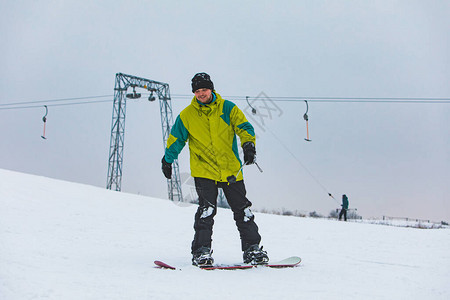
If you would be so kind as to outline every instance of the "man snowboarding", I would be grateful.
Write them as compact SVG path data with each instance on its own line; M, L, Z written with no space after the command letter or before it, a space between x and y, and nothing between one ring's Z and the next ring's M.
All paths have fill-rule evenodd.
M347 212L349 204L349 202L347 196L344 194L342 197L342 205L341 203L342 208L339 214L339 219L340 221L343 215L344 217L344 221L347 221Z
M267 264L269 259L266 252L259 245L261 238L250 208L252 204L246 197L246 192L241 169L242 163L239 157L236 133L239 137L244 154L244 164L255 164L255 134L253 126L249 123L241 110L233 102L223 99L214 89L214 85L207 73L197 73L192 79L191 85L194 96L191 102L178 116L168 139L164 157L162 159L162 171L167 179L171 179L172 169L171 164L178 156L188 140L189 146L191 175L194 179L197 193L199 198L199 206L195 216L194 228L195 232L191 248L193 265L202 267L213 266L213 261L211 248L214 219L217 209L218 188L222 188L233 214L240 236L244 263L259 264ZM228 183L227 178L236 175L236 180Z

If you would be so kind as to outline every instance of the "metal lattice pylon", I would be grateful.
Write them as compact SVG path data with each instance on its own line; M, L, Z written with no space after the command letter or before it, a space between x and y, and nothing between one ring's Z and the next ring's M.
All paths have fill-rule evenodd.
M172 110L169 86L168 84L124 74L117 72L115 83L110 145L108 174L107 181L107 189L121 191L123 156L126 109L126 102L127 96L134 99L141 96L134 91L136 87L145 89L151 92L149 100L153 100L153 92L159 97L163 140L163 146L165 149L173 122ZM169 200L183 202L179 169L177 159L172 164L173 167L172 180L167 180ZM133 94L126 94L129 87L133 88Z

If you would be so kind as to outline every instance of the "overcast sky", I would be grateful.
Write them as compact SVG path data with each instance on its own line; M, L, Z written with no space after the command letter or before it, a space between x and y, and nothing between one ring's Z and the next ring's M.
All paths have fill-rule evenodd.
M246 167L245 173L248 195L255 208L300 210L304 212L317 211L325 215L338 207L342 194L348 194L351 207L364 217L392 216L437 220L450 220L450 103L320 102L309 100L309 132L312 142L306 142L305 102L271 101L284 97L450 98L450 1L231 1L66 1L2 1L0 25L0 79L0 121L2 132L0 152L0 168L13 170L106 187L115 74L120 72L168 83L173 97L173 108L176 115L191 101L190 79L197 72L209 72L218 93L237 104L256 128L258 163L265 172L261 173L253 166ZM167 199L166 181L159 169L163 151L159 107L157 103L149 103L145 97L137 101L127 101L127 111L122 190ZM11 109L13 103L104 95L111 96L90 99L111 101L85 105L50 106L67 102L38 102L34 108ZM180 169L183 174L190 172L187 146L180 156ZM46 129L47 140L42 140L44 104L49 106ZM261 115L253 116L244 100L248 95ZM191 192L187 183L183 188L185 196ZM267 104L274 109L270 116ZM338 201L327 196L329 191Z

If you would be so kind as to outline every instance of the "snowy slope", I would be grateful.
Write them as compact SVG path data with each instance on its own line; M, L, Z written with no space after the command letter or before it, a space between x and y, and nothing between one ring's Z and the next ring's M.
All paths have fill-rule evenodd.
M196 299L201 295L212 295L221 299L365 299L450 299L450 229L425 230L343 222L315 219L256 214L256 219L263 237L262 243L273 261L293 255L301 256L303 260L300 267L291 269L256 269L236 271L206 271L190 266L190 244L193 234L192 226L195 206L178 206L169 201L109 191L104 189L8 171L0 169L0 299ZM214 256L217 262L224 263L241 262L240 241L229 210L220 210L216 218L214 237ZM155 258L183 268L176 271L155 269L152 264Z

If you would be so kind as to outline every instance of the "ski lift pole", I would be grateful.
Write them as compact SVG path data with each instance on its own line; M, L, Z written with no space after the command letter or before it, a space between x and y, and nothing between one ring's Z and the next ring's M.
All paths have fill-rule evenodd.
M308 141L312 141L309 139L309 131L308 124L308 120L306 120L306 124L307 134L307 138L304 140Z
M258 112L257 111L250 103L249 100L249 96L246 96L246 99L247 103L252 110L252 114L254 115Z
M327 192L328 193L328 197L329 196L332 198L339 204L338 200L334 198L334 197L331 193Z
M242 165L238 171L236 175L232 175L227 177L227 180L229 184L232 183L236 183L236 181L237 177L244 167L244 166L248 165L245 163L243 164Z
M46 111L45 114L42 119L44 123L43 134L41 137L44 139L46 139L45 135L46 129L46 124L47 118L46 118L48 114L48 108L45 104L44 106Z
M311 142L311 140L309 138L309 129L308 122L309 118L307 113L308 113L309 108L307 100L304 100L306 104L307 109L306 110L305 115L304 113L303 117L306 122L307 138L305 138L306 141Z
M249 164L245 163L244 163L239 170L236 175L232 175L227 177L227 181L229 184L232 183L236 183L237 175L238 177L239 173L243 170L244 166L246 166ZM263 171L259 165L258 165L255 160L254 163L257 167L260 172L262 173Z
M257 167L260 172L262 173L263 171L259 165L258 165L256 161L254 163Z

